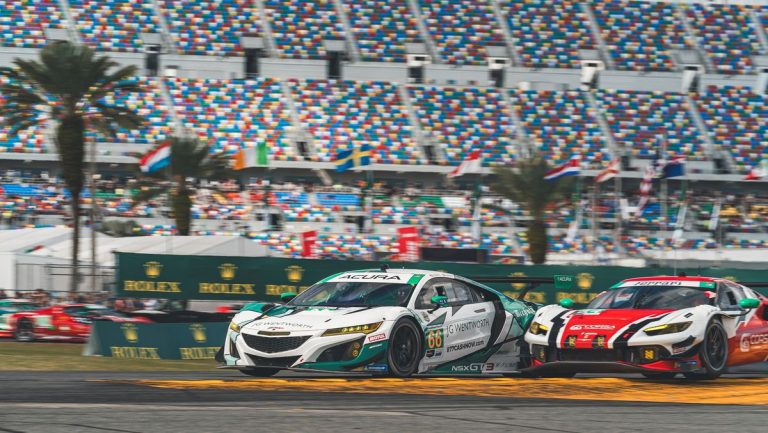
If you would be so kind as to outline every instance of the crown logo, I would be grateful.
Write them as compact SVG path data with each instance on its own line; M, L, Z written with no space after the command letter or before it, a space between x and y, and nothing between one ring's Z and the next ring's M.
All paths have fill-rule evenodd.
M147 277L152 278L157 278L160 274L162 270L163 266L162 264L156 261L145 262L144 266Z
M125 323L121 325L121 329L123 332L125 338L128 342L133 343L137 342L139 338L138 334L138 330L135 324L131 323Z
M578 287L583 290L587 290L591 289L593 283L594 277L591 273L580 273L576 275L577 283Z
M297 283L301 281L303 276L304 268L296 265L293 265L285 268L286 276L290 282Z
M217 268L219 269L221 278L225 280L232 280L235 276L236 271L238 268L234 264L228 263L224 263Z
M515 290L522 290L526 287L526 283L512 283L512 288ZM526 276L524 272L515 272L509 275L511 277L524 277Z
M206 343L206 329L204 325L197 323L192 323L189 327L193 338L195 342L200 343Z

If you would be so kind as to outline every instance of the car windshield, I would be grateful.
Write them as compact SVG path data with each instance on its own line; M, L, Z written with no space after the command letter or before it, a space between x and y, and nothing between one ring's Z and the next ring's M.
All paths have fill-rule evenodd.
M606 291L597 296L586 308L591 309L671 309L675 310L713 303L714 296L710 297L707 292L701 289L676 286L632 286Z
M348 282L327 282L314 285L290 301L288 305L295 306L360 307L393 306L406 306L414 286L408 284L398 283L366 282L350 281Z

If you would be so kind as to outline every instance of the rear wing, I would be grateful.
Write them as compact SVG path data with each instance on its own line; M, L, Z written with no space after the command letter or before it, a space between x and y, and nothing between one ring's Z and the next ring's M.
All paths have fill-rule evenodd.
M483 283L501 283L526 284L526 286L518 295L518 299L524 299L527 293L543 284L553 284L556 289L565 290L569 290L573 288L575 283L575 277L568 275L555 275L551 277L488 277L484 276L468 277L472 280Z

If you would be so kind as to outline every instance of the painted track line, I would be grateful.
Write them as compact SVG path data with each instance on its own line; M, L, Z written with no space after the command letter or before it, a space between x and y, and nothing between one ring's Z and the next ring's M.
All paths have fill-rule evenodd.
M107 382L139 385L156 388L200 390L315 392L328 392L360 394L405 394L498 397L541 398L552 399L617 401L661 403L768 405L768 378L722 379L711 381L693 382L682 380L656 381L637 379L608 378L544 379L496 378L471 379L465 378L418 378L414 379L364 378L346 379L336 378L291 379L268 378L262 379L228 380L146 380L112 381Z

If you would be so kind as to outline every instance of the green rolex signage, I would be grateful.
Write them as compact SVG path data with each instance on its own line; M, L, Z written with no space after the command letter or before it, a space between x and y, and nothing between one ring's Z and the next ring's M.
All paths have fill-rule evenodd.
M162 255L127 253L117 253L117 296L137 298L194 299L239 301L270 300L279 301L281 293L290 292L299 293L316 282L334 273L359 269L379 269L381 262L330 260L306 260L282 258ZM468 276L504 277L508 276L555 277L553 285L543 285L528 293L526 299L544 304L555 303L564 298L571 298L577 304L584 304L622 279L639 276L674 275L675 270L663 268L629 268L609 266L538 266L483 264L460 264L433 262L404 263L389 263L390 266L403 266L415 269L437 270ZM724 277L740 281L768 281L768 271L727 269L708 269L706 276ZM525 284L491 283L489 285L514 297L525 288ZM695 276L698 270L682 270Z
M184 360L213 359L221 344L226 333L228 323L215 322L195 323L121 323L106 321L95 321L87 344L84 350L84 355L98 355L118 358L147 360L156 359L179 359Z

